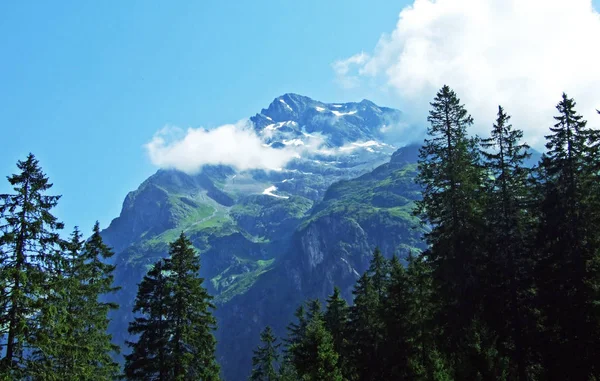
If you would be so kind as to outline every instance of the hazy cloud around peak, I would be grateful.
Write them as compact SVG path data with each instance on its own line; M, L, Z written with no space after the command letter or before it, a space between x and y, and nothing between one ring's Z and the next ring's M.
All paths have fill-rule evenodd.
M600 50L597 45L600 34L600 14L593 9L591 0L415 0L413 4L401 10L395 30L382 36L371 54L361 53L332 63L339 84L346 87L357 87L378 80L384 87L396 90L404 102L400 107L416 111L423 120L430 101L441 86L447 84L453 88L476 119L475 133L487 134L499 103L513 116L513 125L525 130L527 141L539 147L553 120L556 105L563 91L576 99L579 111L589 120L592 126L597 126L595 108L600 108Z
M256 134L248 121L243 121L235 124L228 124L209 130L201 128L190 128L186 130L176 127L168 126L157 132L149 143L144 146L153 164L161 168L173 168L189 173L198 172L205 164L220 164L232 166L240 170L255 169L264 169L269 170L281 168L299 154L294 147L282 149L277 149L264 145L263 141Z

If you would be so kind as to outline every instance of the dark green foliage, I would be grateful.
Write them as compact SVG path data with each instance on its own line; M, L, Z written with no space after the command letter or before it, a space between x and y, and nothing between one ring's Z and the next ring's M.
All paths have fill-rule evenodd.
M277 339L268 325L261 333L261 345L254 351L254 355L252 360L253 364L252 374L251 372L250 380L255 381L278 381L280 377L276 369L276 367L279 361L279 353L278 351L280 344L276 344Z
M340 355L341 364L343 369L349 368L349 364L346 364L347 360L347 356L348 344L347 340L349 317L349 310L347 302L341 297L339 288L335 286L333 294L328 297L324 318L326 329L331 333L335 351Z
M586 126L587 122L575 110L575 102L564 94L557 108L558 114L555 118L556 122L547 138L547 154L542 158L539 191L543 198L540 204L540 231L537 243L539 254L539 262L536 272L539 290L539 304L543 314L543 338L540 344L544 358L543 366L548 375L566 380L585 379L600 374L597 360L600 355L598 339L600 317L598 309L600 278L598 263L600 252L597 193L598 167L598 134Z
M427 258L433 273L433 286L439 301L435 319L444 333L443 340L439 343L447 353L452 355L457 378L475 379L479 370L461 364L471 357L477 356L468 340L473 319L479 314L481 305L481 287L478 271L481 265L478 255L481 251L481 183L483 175L479 162L478 141L467 136L467 128L473 124L473 120L456 95L448 86L444 86L437 94L431 105L428 120L430 124L428 131L429 137L420 151L419 174L416 180L423 188L423 199L417 203L416 213L433 228L425 237L429 247Z
M30 154L25 161L18 161L17 166L23 172L8 178L16 194L0 195L0 218L1 223L0 250L0 350L3 356L0 366L0 379L53 380L113 380L119 375L119 368L111 356L119 349L111 343L111 336L106 332L109 322L107 314L117 306L100 300L117 289L112 286L114 266L104 263L114 254L101 240L98 223L94 226L93 233L87 242L83 241L81 233L76 227L70 240L62 241L57 233L63 226L50 212L56 205L60 196L46 196L45 192L52 188L34 156Z
M130 333L140 335L137 342L128 344L132 347L132 353L126 357L125 376L130 379L184 380L188 379L219 380L219 368L214 355L216 342L212 332L216 329L216 322L211 312L214 307L211 302L212 298L202 285L204 279L197 277L200 267L199 258L195 253L190 241L182 233L178 239L170 245L170 258L158 262L153 269L149 272L140 285L134 311L142 313L130 325Z
M409 341L408 337L411 325L410 316L410 305L409 296L411 292L405 269L396 256L393 256L390 265L390 276L386 299L383 302L383 320L385 328L385 339L384 350L387 360L385 366L389 372L388 377L399 380L407 379L409 375L409 364L410 358Z
M112 360L111 354L119 349L111 343L111 337L106 332L108 325L107 315L110 310L117 309L116 305L100 301L100 297L116 291L112 284L112 272L115 267L104 262L114 254L103 242L100 236L98 223L95 224L91 238L85 243L76 227L70 241L65 244L67 251L63 256L57 273L50 284L54 292L49 295L41 309L40 318L40 330L36 337L37 348L32 352L31 372L36 378L49 379L50 375L58 380L70 379L87 380L113 380L119 375L119 365Z
M508 378L512 380L529 380L531 376L528 371L531 360L530 342L532 333L535 328L535 314L531 307L532 299L532 245L530 241L535 221L532 217L531 208L533 201L531 185L531 170L523 164L529 157L528 146L520 142L523 136L522 130L513 129L509 117L501 106L499 108L496 122L493 126L490 137L482 141L484 164L489 179L484 184L487 190L484 209L486 233L484 255L483 277L485 319L497 340L497 365L508 368ZM497 378L504 370L495 369Z
M169 339L168 304L168 290L167 277L164 272L165 270L164 261L161 260L149 271L140 284L133 311L141 314L129 324L129 334L139 335L136 342L127 342L132 349L131 353L125 356L125 377L130 380L167 380L170 367L166 347Z
M384 348L385 337L384 314L384 300L386 299L389 274L389 266L379 249L375 249L369 269L357 282L353 291L354 297L354 304L350 309L349 337L352 342L349 353L350 362L355 369L356 374L360 380L377 380L383 377L385 357Z
M339 362L339 355L335 352L332 335L326 329L322 314L317 312L312 315L306 326L306 329L302 338L299 342L289 349L292 354L291 361L300 379L308 381L339 381L343 380Z
M23 377L27 364L26 353L35 348L34 338L40 326L37 318L46 298L50 291L46 286L51 274L58 264L58 246L60 239L57 231L64 227L50 212L56 206L60 196L49 196L44 194L52 187L33 154L29 154L26 160L17 162L17 166L21 172L7 178L16 193L0 195L0 284L2 286L0 318L0 351L4 354L0 364L0 375L15 378Z

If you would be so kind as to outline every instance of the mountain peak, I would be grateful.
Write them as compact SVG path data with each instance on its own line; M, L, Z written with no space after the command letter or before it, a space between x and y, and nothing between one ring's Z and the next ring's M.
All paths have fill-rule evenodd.
M312 136L313 133L326 137L328 146L338 147L355 142L385 141L382 131L386 124L399 120L401 113L397 110L378 106L374 103L365 99L360 102L338 103L324 103L299 94L291 93L286 93L274 99L268 107L251 118L257 133L265 139L265 143L274 147L284 145L288 142L296 142L303 141Z

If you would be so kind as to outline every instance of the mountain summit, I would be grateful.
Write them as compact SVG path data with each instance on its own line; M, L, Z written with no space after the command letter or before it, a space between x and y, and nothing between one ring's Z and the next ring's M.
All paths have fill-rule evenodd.
M325 103L314 100L308 97L295 94L285 94L277 98L265 109L251 118L257 132L263 136L270 136L272 131L282 142L282 137L288 141L296 139L304 140L308 134L318 134L327 136L327 145L331 147L338 147L356 142L378 141L385 142L385 134L386 128L399 122L401 117L401 112L397 110L378 106L368 100L364 100L358 103Z

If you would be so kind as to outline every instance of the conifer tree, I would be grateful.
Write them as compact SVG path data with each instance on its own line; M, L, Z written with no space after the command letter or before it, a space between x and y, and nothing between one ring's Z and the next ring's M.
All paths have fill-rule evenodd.
M321 309L321 305L318 299L314 299L306 302L307 308L305 314L301 317L299 317L299 325L292 325L292 334L289 341L288 352L289 358L291 363L299 374L303 376L311 366L316 354L316 349L306 345L308 327L311 322L317 320L323 320L323 315ZM297 314L304 311L304 309L297 309Z
M210 381L218 380L220 370L215 358L216 341L212 332L216 327L216 322L211 310L215 308L211 301L211 297L203 286L203 279L198 276L200 262L190 241L182 233L178 239L170 244L170 257L157 263L144 279L140 285L133 312L140 312L144 315L136 318L130 325L129 333L140 334L138 342L129 344L133 349L132 353L126 357L125 374L128 379L144 379L153 378L161 380L177 380L196 379Z
M279 361L279 355L278 351L280 344L276 344L277 339L268 325L261 333L260 337L262 345L256 349L252 360L253 366L252 372L250 378L253 381L279 381L279 375L275 368Z
M381 307L378 293L373 284L373 279L365 272L357 282L353 291L354 297L354 304L350 309L350 314L349 335L351 342L349 355L351 364L354 368L359 380L373 380L380 379L381 365L382 360L381 345L383 341L383 326L381 316Z
M218 380L220 370L215 358L216 342L213 332L216 328L216 321L211 311L216 307L211 303L212 298L203 286L204 279L199 277L200 262L191 243L182 232L180 237L170 245L170 257L165 262L166 268L170 271L169 278L171 297L169 301L169 320L172 325L172 336L167 345L172 357L171 364L175 380L196 379L207 381Z
M125 356L125 361L124 373L127 380L157 380L162 381L171 380L170 373L171 366L167 346L172 331L168 316L170 292L164 260L159 260L145 276L139 286L133 310L134 313L139 313L129 325L128 332L133 335L138 335L136 342L126 342L132 349L131 353Z
M300 379L308 381L342 381L343 379L339 363L339 355L335 352L331 335L326 329L322 314L317 313L312 316L306 327L306 331L302 339L293 350L294 358L293 362Z
M112 309L116 309L116 305L100 301L100 297L118 290L112 286L112 272L115 267L102 262L112 256L112 252L102 241L97 222L91 237L86 243L82 240L80 231L75 228L70 241L65 244L66 251L63 255L57 271L48 285L53 291L46 299L40 313L40 328L36 337L36 348L33 352L29 367L35 378L47 379L50 373L58 379L100 380L113 380L119 375L119 365L112 360L112 355L119 348L111 343L111 336L106 333L108 322L107 314Z
M422 200L418 201L415 212L423 221L431 226L431 231L425 237L429 246L427 257L433 272L434 287L439 299L439 306L436 313L436 321L444 333L441 344L444 352L452 355L458 378L471 379L476 377L468 364L477 354L473 353L473 346L466 342L474 318L480 312L481 306L480 284L478 284L478 270L481 266L479 254L481 250L481 193L480 186L482 178L477 139L468 137L467 128L473 124L473 120L453 90L444 85L436 95L429 113L428 138L421 149L416 182L422 186Z
M509 116L499 105L497 118L489 138L482 140L482 144L485 169L488 175L486 200L484 210L486 217L485 275L479 275L484 279L486 320L499 336L499 356L506 356L511 359L509 366L509 379L526 380L531 377L527 374L529 346L527 338L533 329L534 323L533 312L526 307L531 304L530 291L532 287L532 247L531 243L533 227L531 208L532 201L530 184L531 170L524 165L524 161L531 156L528 145L521 143L523 132L512 127Z
M600 354L598 337L600 316L596 306L600 300L597 291L600 286L600 274L598 266L598 237L597 210L594 204L594 188L597 167L592 158L597 157L596 133L586 126L587 122L575 110L576 102L563 93L562 99L557 106L558 114L550 135L546 136L547 153L543 156L541 165L542 177L540 192L543 196L540 207L539 263L536 271L539 288L539 300L543 313L545 329L541 346L544 357L544 367L548 375L566 380L575 379L586 379L600 376L597 359Z
M14 379L24 376L23 372L26 365L26 352L33 350L31 341L40 326L36 319L49 291L45 286L48 275L52 272L58 261L56 254L60 240L58 232L63 226L50 211L56 206L60 196L45 195L52 187L33 154L29 154L25 161L18 161L17 166L21 173L7 177L15 193L0 195L0 261L0 283L3 287L0 315L0 352L4 354L0 364L0 374Z
M324 319L326 328L331 334L333 339L334 349L340 356L341 364L344 364L347 356L347 341L349 317L349 308L347 303L341 296L340 290L338 287L334 287L333 293L327 300L326 311L324 315Z
M303 336L304 336L307 324L306 311L303 304L298 307L294 313L294 317L296 318L297 322L291 322L287 327L287 338L284 340L286 348L285 347L286 357L290 358L291 353L290 352L294 345L299 343Z
M384 347L386 375L386 378L400 380L408 379L409 375L409 363L411 356L410 346L411 338L409 336L411 323L409 320L410 304L410 290L405 270L395 254L390 263L390 278L387 290L387 297L383 302L383 319L385 327Z

